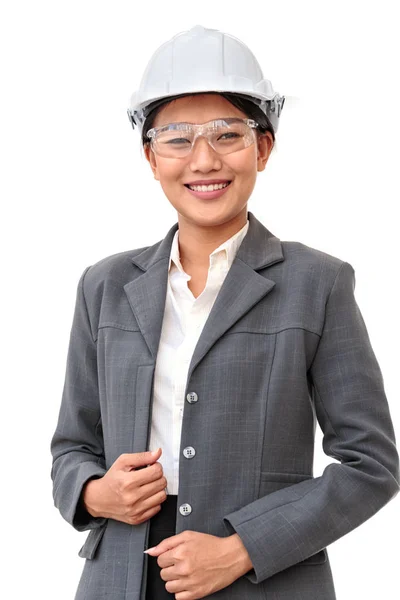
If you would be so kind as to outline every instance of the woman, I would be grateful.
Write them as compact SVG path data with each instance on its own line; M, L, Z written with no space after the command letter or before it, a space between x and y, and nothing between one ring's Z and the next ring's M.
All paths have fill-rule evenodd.
M272 150L284 99L275 94L248 48L231 36L197 26L166 43L152 56L129 112L131 122L141 130L146 159L179 217L162 241L148 247L114 254L85 269L79 281L58 424L52 440L54 500L63 517L79 531L91 530L79 554L86 559L75 600L146 600L211 598L288 600L298 598L333 600L336 596L326 546L367 520L399 492L399 456L381 373L354 295L354 268L342 260L297 242L281 242L246 208L259 171L263 171ZM318 478L312 475L316 419L322 428L324 452L335 459Z

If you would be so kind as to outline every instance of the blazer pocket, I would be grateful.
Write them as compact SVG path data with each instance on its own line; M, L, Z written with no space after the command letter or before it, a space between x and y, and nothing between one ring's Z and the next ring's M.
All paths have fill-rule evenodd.
M88 535L83 545L78 553L80 557L88 559L93 559L95 555L106 528L107 522L101 526L90 530Z
M320 550L320 551L298 563L296 564L299 565L307 565L322 564L326 562L328 557L327 556L327 552L326 548L324 548Z
M261 471L261 481L282 482L292 484L300 482L314 477L310 474L297 473L287 472L281 472Z
M261 471L259 497L264 496L308 479L312 479L313 475L307 474L286 472L271 472Z
M308 479L313 479L312 475L303 473L281 472L271 472L261 471L261 489L263 493L272 493L272 492ZM324 564L328 558L326 548L320 549L320 551L297 563L292 566Z

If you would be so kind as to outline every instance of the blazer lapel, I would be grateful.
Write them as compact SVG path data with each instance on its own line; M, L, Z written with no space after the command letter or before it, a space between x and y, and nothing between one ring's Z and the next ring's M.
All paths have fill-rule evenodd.
M264 275L260 275L257 271L271 265L284 260L281 242L248 210L249 227L215 301L195 348L189 368L188 377L212 346L230 327L273 289L275 282ZM154 360L156 359L161 332L167 291L169 258L173 238L179 223L175 223L162 241L131 257L132 262L145 272L123 286L130 305Z

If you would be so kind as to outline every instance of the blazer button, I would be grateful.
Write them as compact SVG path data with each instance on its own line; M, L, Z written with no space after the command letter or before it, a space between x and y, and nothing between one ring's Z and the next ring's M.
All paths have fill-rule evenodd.
M184 515L182 516L186 516L188 515L192 512L192 508L190 504L186 503L180 505L179 510L180 514Z
M198 401L198 397L197 393L193 392L191 392L187 394L186 398L189 403L194 403Z
M184 456L189 459L194 457L194 456L196 453L195 449L193 447L189 446L189 447L184 448L183 453Z

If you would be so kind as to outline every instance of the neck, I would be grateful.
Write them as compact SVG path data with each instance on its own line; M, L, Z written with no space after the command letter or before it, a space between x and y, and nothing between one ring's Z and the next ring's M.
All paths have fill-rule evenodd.
M179 232L178 237L180 258L182 266L185 271L189 272L193 269L203 269L208 270L209 266L209 257L211 253L223 243L243 228L247 221L247 207L233 219L220 225L210 226L201 226L185 219L181 214L178 219L179 227Z

